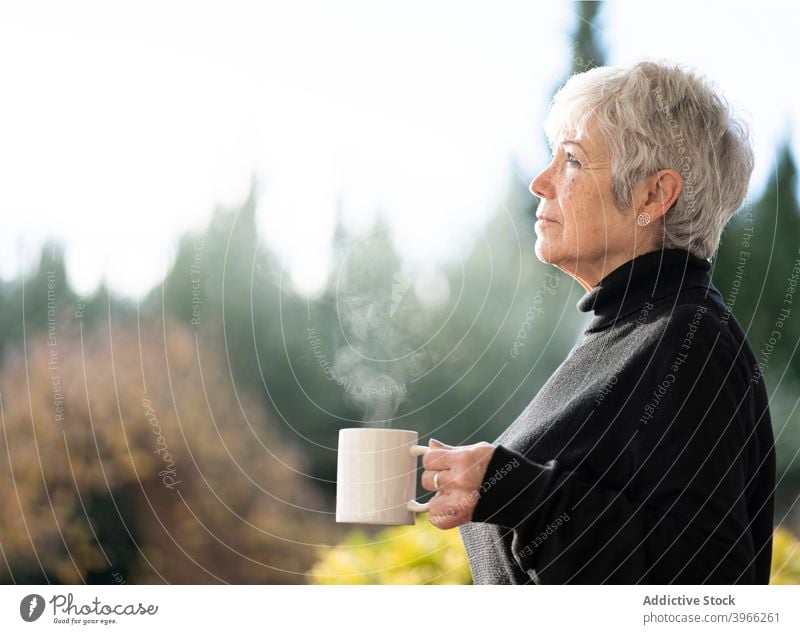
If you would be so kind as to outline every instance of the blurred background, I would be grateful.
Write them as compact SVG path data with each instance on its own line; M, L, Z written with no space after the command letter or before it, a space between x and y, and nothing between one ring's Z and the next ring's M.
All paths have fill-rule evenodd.
M664 58L697 67L718 85L751 124L757 163L746 205L727 228L713 270L715 284L746 331L757 357L764 352L800 247L797 166L800 107L791 46L798 16L796 5L760 3L556 3L354 2L139 4L125 9L102 3L2 3L0 14L0 207L4 224L0 237L0 579L7 583L470 583L469 569L456 531L437 532L423 518L413 527L375 530L334 524L337 430L361 424L393 425L456 445L494 439L521 411L577 341L585 316L574 307L584 291L569 278L535 259L533 224L536 202L526 187L550 157L540 128L550 97L569 75L600 65ZM800 583L800 354L800 313L791 312L765 366L778 458L773 583ZM750 259L738 261L743 241L750 243Z

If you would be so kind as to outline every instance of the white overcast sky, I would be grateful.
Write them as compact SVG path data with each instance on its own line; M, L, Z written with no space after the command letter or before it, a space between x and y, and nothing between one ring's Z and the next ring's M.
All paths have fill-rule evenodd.
M354 232L368 228L378 209L390 222L401 250L419 262L455 254L499 206L515 160L528 178L544 161L540 124L553 86L564 77L575 16L572 3L496 2L353 2L133 2L6 2L0 3L0 276L7 279L27 267L45 239L55 238L66 246L70 279L80 292L90 292L103 277L118 291L131 295L144 293L161 279L173 256L179 235L204 227L216 205L231 206L243 199L255 174L260 188L258 219L262 238L282 257L300 288L313 289L324 277L336 205L341 204L347 224ZM795 68L799 10L789 3L618 2L607 5L598 26L611 64L622 64L645 57L668 58L698 67L720 85L730 100L746 112L755 134L758 165L750 193L757 195L766 185L779 140L790 134L797 152L800 105Z

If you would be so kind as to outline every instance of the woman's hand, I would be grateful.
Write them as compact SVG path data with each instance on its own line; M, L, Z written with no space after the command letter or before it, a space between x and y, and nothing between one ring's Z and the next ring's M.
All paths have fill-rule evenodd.
M430 449L423 457L424 471L421 480L422 487L429 491L437 491L436 495L430 500L429 520L436 528L449 529L471 521L473 513L480 495L479 491L495 447L485 442L464 446L452 447L431 439L429 443ZM438 472L438 491L436 486L436 476Z

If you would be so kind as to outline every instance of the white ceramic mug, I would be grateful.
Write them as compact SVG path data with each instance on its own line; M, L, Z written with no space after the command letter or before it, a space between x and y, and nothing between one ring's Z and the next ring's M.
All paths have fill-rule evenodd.
M337 473L336 521L340 523L356 523L386 525L411 525L415 523L414 512L427 512L429 503L422 504L415 501L416 487L417 457L428 451L428 447L417 445L419 435L416 431L379 428L352 428L339 430Z

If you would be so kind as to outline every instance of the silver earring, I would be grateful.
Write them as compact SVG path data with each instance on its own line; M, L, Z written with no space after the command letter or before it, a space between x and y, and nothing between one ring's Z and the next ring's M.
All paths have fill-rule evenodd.
M637 224L641 226L645 226L649 224L651 220L649 213L643 212L638 215L637 220Z

